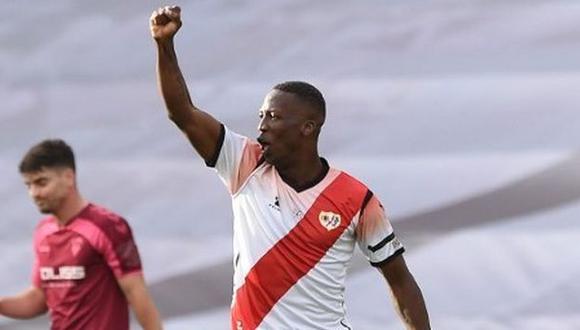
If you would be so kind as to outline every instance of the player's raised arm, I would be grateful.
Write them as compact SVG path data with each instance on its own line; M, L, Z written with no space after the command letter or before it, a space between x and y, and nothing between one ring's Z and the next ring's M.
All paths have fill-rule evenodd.
M14 296L6 297L0 297L0 315L12 318L21 319L27 319L35 317L45 313L47 310L45 295L41 289L35 287L31 287L26 290Z
M169 117L187 137L201 157L207 162L214 158L220 134L221 123L210 115L200 110L191 102L186 83L179 67L176 53L174 47L174 36L182 25L180 8L176 6L167 6L158 9L151 14L150 25L151 34L157 45L157 73L159 90L165 102Z

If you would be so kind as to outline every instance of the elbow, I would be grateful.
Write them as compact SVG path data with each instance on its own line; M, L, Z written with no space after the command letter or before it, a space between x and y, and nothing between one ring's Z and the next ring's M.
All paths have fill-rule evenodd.
M179 122L178 115L177 117L174 113L173 114L170 110L167 115L169 120L175 124L175 125L179 126Z
M43 305L39 311L38 316L46 314L48 312L48 308L46 304L43 304Z
M47 313L48 311L48 309L46 305L43 305L32 315L28 318L33 318L41 316Z
M38 317L43 315L47 313L48 309L47 305L43 302L39 303L28 313L21 318L26 319L30 319Z
M182 116L177 115L171 112L169 112L168 115L168 119L174 124L181 130L183 131L186 125L185 124L185 120L183 120Z
M169 120L175 124L181 131L185 133L187 132L194 131L195 129L195 122L194 117L188 114L182 114L176 113L169 111L168 116Z

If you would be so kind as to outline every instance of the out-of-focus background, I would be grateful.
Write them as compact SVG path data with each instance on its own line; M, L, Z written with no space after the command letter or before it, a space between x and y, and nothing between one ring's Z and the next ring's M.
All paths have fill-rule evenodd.
M407 246L406 260L424 292L434 329L580 329L580 225L580 2L566 0L374 1L181 1L184 24L176 40L180 63L195 102L236 131L255 138L258 106L273 84L286 80L306 80L321 88L328 102L328 118L321 137L321 153L335 166L343 168L365 181L385 203L397 232ZM145 273L169 329L227 329L231 284L231 214L227 192L211 169L207 169L175 127L168 121L155 84L155 49L148 30L149 13L163 3L142 0L110 1L0 1L0 209L0 296L16 293L30 284L31 234L39 217L22 184L16 166L28 147L46 137L62 137L76 149L81 189L88 198L123 214L132 225L144 261ZM402 329L380 275L357 254L347 284L349 316L357 330ZM2 318L0 329L47 329L47 319L14 321Z

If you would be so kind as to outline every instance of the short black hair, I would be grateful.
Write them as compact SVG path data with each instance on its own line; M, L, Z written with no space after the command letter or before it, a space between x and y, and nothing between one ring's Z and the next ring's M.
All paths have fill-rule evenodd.
M287 81L278 84L273 87L273 89L293 94L297 96L302 100L306 102L313 107L314 110L318 112L322 119L323 123L325 118L326 112L326 105L325 100L321 92L317 88L310 84L302 81Z
M64 167L76 170L75 159L73 151L71 147L66 142L61 139L47 139L30 148L22 159L19 165L19 169L20 173L32 173L40 171L44 168Z

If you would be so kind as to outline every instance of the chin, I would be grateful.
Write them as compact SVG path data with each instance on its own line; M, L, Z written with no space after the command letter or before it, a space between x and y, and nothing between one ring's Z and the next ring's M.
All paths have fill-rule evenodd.
M263 154L264 161L269 164L274 165L274 159L271 154L266 150Z
M52 211L52 209L46 208L39 208L40 213L45 214L50 214L54 213Z
M40 213L45 214L51 214L53 210L52 208L45 204L43 205L38 205L37 203L37 207Z

